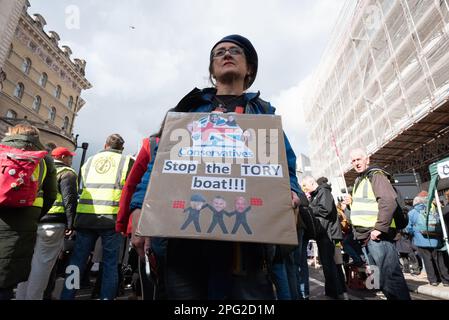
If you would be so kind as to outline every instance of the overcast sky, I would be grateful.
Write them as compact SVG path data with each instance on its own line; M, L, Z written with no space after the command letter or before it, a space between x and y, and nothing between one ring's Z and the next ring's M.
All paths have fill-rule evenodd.
M317 66L328 41L344 0L230 0L226 1L206 0L130 0L126 1L110 0L31 0L30 14L41 13L47 21L46 31L55 30L61 37L60 45L69 45L73 52L72 58L81 58L87 61L86 77L94 87L82 93L82 97L87 103L79 113L75 125L74 133L79 135L79 142L89 142L89 155L100 150L107 136L112 133L119 133L125 138L126 153L135 153L143 137L157 131L163 117L168 109L175 106L180 99L193 88L208 86L208 63L210 49L218 40L227 35L237 33L250 39L259 54L259 66L257 78L249 91L261 91L261 97L271 102L283 119L283 125L296 153L308 153L307 137L302 108L301 97L307 87L306 83Z

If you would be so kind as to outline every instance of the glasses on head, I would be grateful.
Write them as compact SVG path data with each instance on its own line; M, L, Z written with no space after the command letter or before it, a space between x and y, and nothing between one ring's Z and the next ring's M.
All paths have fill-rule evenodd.
M241 55L244 53L242 49L238 47L232 47L228 49L222 48L217 50L212 53L212 57L215 58L217 58L225 56L226 52L229 52L229 54L234 56L237 55Z

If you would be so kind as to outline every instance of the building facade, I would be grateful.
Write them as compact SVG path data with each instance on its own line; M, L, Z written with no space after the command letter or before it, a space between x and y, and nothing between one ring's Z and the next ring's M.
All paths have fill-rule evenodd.
M312 170L310 158L305 155L301 153L297 156L297 160L296 169L298 181L301 183L302 180L307 176L312 176Z
M38 127L41 132L41 140L44 144L53 143L58 146L63 146L73 150L76 148L76 140L73 134L73 128L76 115L86 103L80 96L82 91L92 87L85 77L86 61L78 59L71 60L71 49L67 46L59 46L60 37L55 31L45 32L46 20L39 14L34 14L32 18L28 13L29 2L25 0L11 42L9 43L3 70L6 75L0 95L0 136L4 135L8 126L24 121L28 122Z
M0 9L1 7L0 16L0 90L1 90L3 82L5 79L6 75L3 70L4 63L7 57L10 45L12 41L17 24L24 5L26 0L0 0Z
M352 184L356 175L351 167L349 155L351 148L364 147L371 158L371 163L381 166L391 173L418 173L423 181L429 180L428 166L435 161L449 155L449 7L448 0L434 1L402 0L369 0L359 1L347 0L335 28L334 33L313 80L305 109L309 111L306 117L311 132L310 138L312 168L315 174L329 177L333 184Z

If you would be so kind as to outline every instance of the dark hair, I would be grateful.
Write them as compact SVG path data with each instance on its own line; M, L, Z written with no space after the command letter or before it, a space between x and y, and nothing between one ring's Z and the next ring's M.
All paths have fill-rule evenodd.
M109 148L116 150L123 150L124 140L119 134L113 134L107 137L106 144Z
M317 179L317 184L320 185L327 183L328 183L328 179L325 177L321 177Z
M45 145L45 149L49 152L50 152L57 147L55 143L50 142L46 144Z

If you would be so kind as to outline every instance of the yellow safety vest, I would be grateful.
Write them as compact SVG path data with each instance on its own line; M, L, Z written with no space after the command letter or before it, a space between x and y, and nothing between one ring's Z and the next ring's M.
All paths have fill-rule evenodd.
M57 197L52 207L48 212L48 214L56 215L57 214L63 214L65 213L65 209L62 197L59 186L58 185L58 190ZM76 171L73 168L65 166L58 166L56 169L57 172L57 176L66 171L70 171L77 175ZM78 182L77 185L78 187Z
M83 184L83 190L78 203L77 210L77 214L104 215L116 215L118 212L120 199L131 157L116 152L104 151L88 159L87 163L81 168L81 173Z
M373 228L377 222L378 214L378 205L377 200L372 188L371 183L367 175L356 185L353 191L352 196L353 201L351 207L351 222L353 226L363 227L368 228ZM391 227L395 228L394 220L392 220Z
M38 191L36 198L32 205L32 206L42 208L43 206L43 194L42 185L47 173L47 166L44 158L39 162L39 164L36 168L33 173L33 178L38 180L37 181L39 182Z

